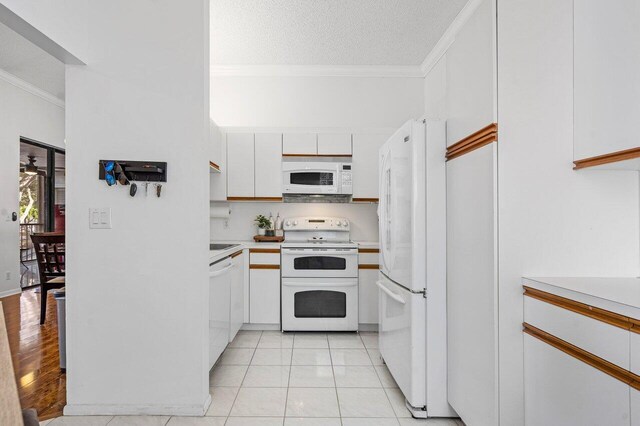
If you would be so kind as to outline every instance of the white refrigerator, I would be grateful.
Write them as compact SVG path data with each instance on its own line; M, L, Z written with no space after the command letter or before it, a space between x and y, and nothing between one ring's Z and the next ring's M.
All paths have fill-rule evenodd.
M379 207L380 269L378 285L379 291L379 346L383 359L405 397L407 406L414 417L449 417L457 415L447 402L446 327L446 176L445 161L446 139L445 122L433 120L411 120L398 129L381 148L379 155L379 172L380 198Z

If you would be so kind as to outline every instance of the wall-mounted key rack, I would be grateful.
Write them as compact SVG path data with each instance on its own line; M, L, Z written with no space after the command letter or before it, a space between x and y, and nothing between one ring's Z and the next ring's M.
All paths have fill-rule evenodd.
M167 162L138 161L121 160L100 160L98 165L99 169L99 180L105 180L105 172L103 164L112 161L121 167L126 177L129 181L148 182L167 182Z

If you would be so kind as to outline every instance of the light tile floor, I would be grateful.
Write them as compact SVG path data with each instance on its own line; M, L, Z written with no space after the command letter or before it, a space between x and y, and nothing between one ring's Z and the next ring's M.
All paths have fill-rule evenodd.
M439 419L417 420L412 418L404 405L404 398L383 362L377 347L377 334L372 332L350 333L282 333L278 331L241 331L223 354L210 375L212 403L205 417L126 416L104 417L63 417L41 423L56 426L94 425L99 426L219 426L263 425L296 426L399 426L419 424L433 426L464 426L460 419Z

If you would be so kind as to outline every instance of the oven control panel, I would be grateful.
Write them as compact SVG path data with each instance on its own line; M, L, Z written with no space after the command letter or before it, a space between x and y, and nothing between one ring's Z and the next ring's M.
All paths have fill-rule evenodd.
M349 220L345 218L327 217L294 217L285 219L283 227L284 231L290 231L294 230L299 231L350 231L350 224Z

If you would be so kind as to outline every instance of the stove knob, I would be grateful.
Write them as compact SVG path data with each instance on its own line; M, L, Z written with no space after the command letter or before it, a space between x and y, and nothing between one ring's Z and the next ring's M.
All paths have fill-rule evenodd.
M288 219L285 223L286 226L290 226L291 225L291 221L289 220Z
M347 222L349 221L344 220L346 221L342 221L342 226L343 226L347 227L349 223Z
M294 226L297 226L298 225L298 221L296 220L294 220L293 223Z
M343 225L342 224L341 222L337 222L337 226L339 227Z

